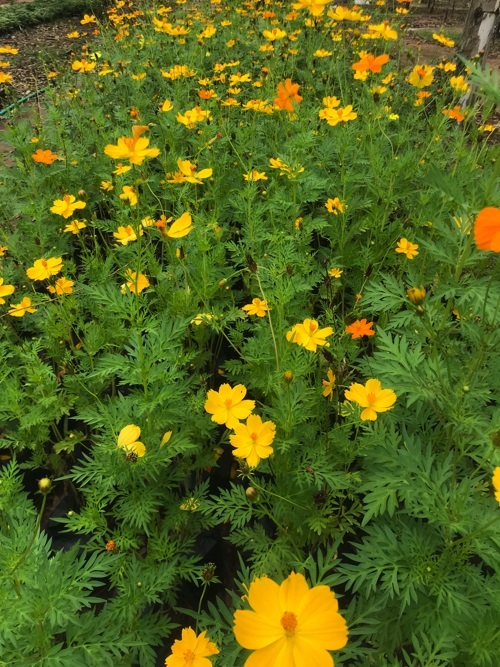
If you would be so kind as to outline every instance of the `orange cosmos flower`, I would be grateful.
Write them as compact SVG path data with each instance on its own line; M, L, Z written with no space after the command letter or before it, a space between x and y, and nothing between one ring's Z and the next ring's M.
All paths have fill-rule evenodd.
M362 318L364 319L357 320L350 325L346 327L346 332L351 334L352 339L356 339L363 336L372 336L376 333L372 330L373 322L367 322L366 318Z
M132 164L141 165L146 157L152 158L157 157L160 153L159 148L148 148L150 140L141 136L148 128L148 126L132 126L132 137L122 137L118 139L117 145L106 145L104 153L113 159L127 159Z
M54 153L50 150L46 150L38 149L32 156L32 158L35 162L44 164L49 165L53 162L58 159L58 155Z
M227 428L234 429L235 426L239 424L239 420L247 418L255 407L255 401L251 400L243 400L247 391L244 385L238 384L233 388L227 383L221 385L219 391L209 390L207 394L207 398L204 407L207 412L212 415L211 420L219 424L225 424Z
M481 250L488 250L496 252L500 252L500 208L494 207L486 207L479 212L474 224L474 234L477 247Z
M284 84L281 81L278 85L278 97L274 99L274 104L280 108L289 112L293 112L294 108L294 103L298 103L302 101L303 98L298 94L299 84L293 84L291 78L287 78Z
M383 65L389 61L389 54L383 54L376 57L375 55L368 53L357 62L352 65L352 69L358 72L367 72L380 73Z
M397 398L395 392L391 389L382 389L380 381L376 379L369 379L364 386L358 383L353 383L345 393L346 399L356 403L365 409L361 413L361 419L373 421L377 419L377 413L391 410Z
M458 122L462 122L465 118L465 114L461 112L461 107L457 105L451 109L447 110L445 108L442 112L442 113L450 118L454 119Z

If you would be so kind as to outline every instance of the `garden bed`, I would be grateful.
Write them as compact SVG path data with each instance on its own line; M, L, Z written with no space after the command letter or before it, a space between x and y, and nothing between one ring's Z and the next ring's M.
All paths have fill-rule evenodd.
M473 79L455 63L453 47L438 46L437 59L424 60L400 24L408 18L380 5L347 8L299 3L216 1L165 5L118 1L102 20L92 15L54 29L55 62L30 87L45 87L43 99L7 114L3 137L9 156L0 170L0 364L0 505L0 556L4 613L0 626L0 666L109 665L191 667L193 656L219 667L268 664L290 667L345 665L392 667L494 667L498 651L498 545L500 541L498 458L499 176L494 80L466 105L461 102ZM2 42L5 103L16 98L17 59L26 58L13 35ZM451 38L440 30L436 44Z

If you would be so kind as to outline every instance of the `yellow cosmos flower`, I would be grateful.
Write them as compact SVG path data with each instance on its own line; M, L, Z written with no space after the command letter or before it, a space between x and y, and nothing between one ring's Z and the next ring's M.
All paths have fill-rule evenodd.
M10 307L11 308L8 312L9 315L16 317L23 317L27 313L32 313L37 312L35 308L31 307L31 299L25 296L19 304L11 304Z
M253 181L253 182L261 180L268 180L268 178L265 173L266 172L258 172L257 170L253 170L243 175L244 180L247 181Z
M78 234L81 229L86 228L86 226L85 222L76 220L73 220L73 221L67 224L63 231L66 232L71 233L75 235Z
M418 254L418 244L412 243L405 238L401 238L397 245L396 252L401 254L405 254L408 259L413 259Z
M165 663L166 667L211 667L212 663L207 657L218 654L219 652L215 644L206 637L206 630L197 636L194 630L191 627L182 629L182 638L175 641L171 648L172 654L166 658Z
M4 279L0 277L0 304L4 304L5 303L5 299L3 297L11 295L15 290L14 286L12 285L4 284Z
M123 245L127 245L129 242L138 240L136 233L131 225L125 226L119 226L117 231L112 233L116 240ZM143 235L143 231L141 227L140 231L140 235Z
M328 107L320 110L318 114L320 118L326 120L329 125L335 126L341 122L347 122L353 120L357 118L357 113L353 111L352 105L348 105L344 108L336 108L338 109L328 108Z
M118 447L123 449L127 452L133 452L139 457L144 456L146 449L145 445L141 442L138 441L141 431L139 427L133 424L130 424L121 429L120 434L119 432L117 443Z
M116 169L112 172L117 175L121 175L131 170L132 168L133 167L126 165L121 164L123 163L118 163Z
M172 174L167 174L167 181L170 183L182 183L187 182L195 184L202 184L202 180L211 177L213 172L212 168L208 168L197 171L197 165L187 160L183 160L179 157L177 164L179 171Z
M234 615L234 631L236 639L241 646L254 651L245 662L245 667L314 667L333 667L333 660L329 651L342 649L347 643L348 634L346 622L338 612L338 603L333 593L328 586L321 585L310 588L303 574L293 572L280 585L266 577L258 577L249 585L247 599L252 610L237 610Z
M72 294L73 290L74 281L66 279L65 277L61 277L55 282L54 286L48 286L47 288L50 293L59 295Z
M148 148L150 140L141 136L148 128L148 126L132 126L132 137L122 137L118 139L117 145L107 145L104 150L105 154L113 159L127 159L132 164L141 165L146 157L153 158L157 157L160 153L159 148Z
M316 17L322 15L325 9L325 7L331 0L300 0L293 4L293 8L298 10L303 9L307 9L311 15Z
M72 63L72 70L79 72L89 72L94 70L96 66L96 62L90 62L85 59L77 60Z
M207 110L203 110L201 107L197 106L192 109L188 110L183 114L179 112L176 117L176 120L184 125L189 129L192 129L196 127L196 123L200 122L204 120L211 120L211 113Z
M214 390L209 390L207 394L207 399L204 406L206 412L212 415L211 420L219 424L225 424L227 428L232 429L239 424L239 420L246 419L255 407L255 401L251 400L243 400L247 392L245 386L241 384L236 385L233 389L229 384L222 384L218 392Z
M338 197L333 198L335 199L329 198L325 204L325 206L329 212L335 214L333 215L338 215L339 211L342 214L347 207L347 205L343 203Z
M450 48L454 47L455 43L452 39L446 37L445 35L441 34L433 33L432 35L433 39L440 43L441 44Z
M274 28L271 30L264 30L262 34L267 40L272 41L283 39L283 38L286 37L287 32L278 28Z
M329 270L328 274L332 277L338 279L340 278L343 273L343 270L337 268L333 268Z
M496 500L500 503L500 466L497 466L493 472L492 483L495 490L495 496Z
M165 232L166 235L171 238L181 238L189 234L194 227L192 223L192 215L188 212L184 212L180 217L180 218L173 222L169 228Z
M372 25L368 25L369 32L362 35L363 38L373 39L382 38L387 41L390 40L396 40L398 36L397 32L393 29L385 22L381 22L383 23Z
M130 269L125 273L125 277L127 281L127 286L130 291L136 295L140 293L145 289L150 286L149 280L144 274L135 272Z
M458 92L467 92L469 89L469 83L465 79L463 75L458 76L454 76L450 77L450 85Z
M130 206L134 206L138 203L138 199L137 194L135 190L132 186L123 186L122 190L122 194L118 195L121 199L129 201Z
M63 265L61 257L55 258L54 257L47 260L41 259L35 261L33 266L27 269L26 273L29 278L36 281L44 280L60 272Z
M433 71L435 67L428 65L416 65L413 69L408 78L408 82L412 85L418 88L423 88L429 86L432 82L434 78Z
M190 322L191 324L195 324L199 326L203 323L207 324L208 323L213 319L213 316L209 313L199 313Z
M242 307L242 310L246 311L250 315L255 315L259 317L264 317L269 310L270 310L267 304L267 300L262 300L259 298L254 298L251 304L248 304Z
M356 403L365 409L361 413L361 420L377 420L377 412L384 412L392 409L396 401L396 393L391 389L382 389L380 381L376 379L369 379L364 386L358 383L353 383L345 393L346 399Z
M327 372L327 380L322 380L322 384L324 387L322 394L325 397L330 397L331 402L333 398L333 391L336 379L337 378L330 367Z
M161 107L161 111L163 112L167 112L173 109L173 105L171 101L167 99L162 103Z
M77 201L74 195L64 195L62 200L56 200L52 203L54 204L49 210L55 214L60 215L66 218L70 217L76 209L82 209L86 207L86 203L82 201Z
M333 335L333 331L332 327L327 327L320 329L317 321L306 318L303 323L299 323L293 326L291 330L286 335L287 340L302 346L306 349L310 351L316 352L318 346L324 346L329 347L329 343L325 340L327 336Z
M256 415L249 415L245 424L240 423L233 425L234 435L230 435L230 439L231 445L235 448L233 452L234 456L245 460L250 467L256 467L262 459L268 458L274 451L271 445L275 437L276 425L271 421L263 422L260 416Z

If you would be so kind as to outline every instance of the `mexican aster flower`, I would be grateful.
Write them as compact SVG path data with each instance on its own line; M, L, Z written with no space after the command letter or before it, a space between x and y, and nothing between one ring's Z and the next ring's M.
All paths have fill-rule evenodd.
M157 157L161 152L158 148L148 148L150 140L141 136L148 128L148 126L132 126L132 137L123 137L119 138L116 145L107 145L104 150L105 154L113 159L127 159L132 164L141 165L146 157L151 158Z
M276 425L271 421L262 422L261 416L255 415L250 415L247 419L246 424L239 423L234 425L235 434L230 436L231 445L236 449L233 452L234 456L245 459L248 465L252 467L256 467L262 459L268 458L273 452L273 448L269 445L274 441Z

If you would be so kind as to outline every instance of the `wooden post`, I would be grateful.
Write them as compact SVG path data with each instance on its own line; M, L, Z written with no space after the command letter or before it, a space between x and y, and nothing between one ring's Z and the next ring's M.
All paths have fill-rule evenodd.
M500 4L500 0L472 0L467 16L461 41L457 51L466 58L470 59L481 53L481 60L485 59L493 36L499 13Z

